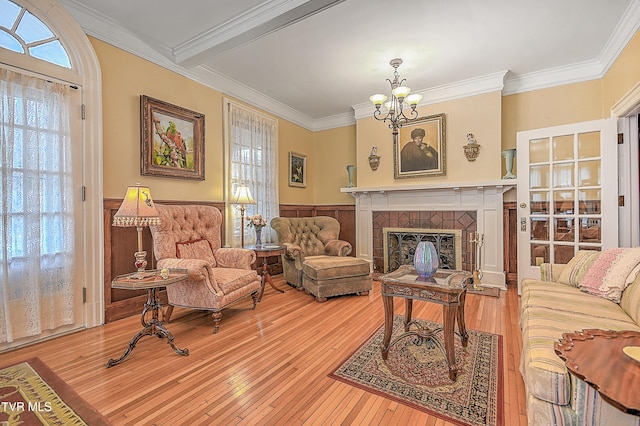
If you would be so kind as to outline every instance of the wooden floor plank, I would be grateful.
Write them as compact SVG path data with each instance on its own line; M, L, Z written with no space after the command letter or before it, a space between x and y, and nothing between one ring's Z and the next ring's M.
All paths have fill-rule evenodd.
M314 298L287 285L279 275L273 280L285 293L277 293L268 287L262 300L254 311L248 299L224 311L219 333L212 334L213 324L210 314L176 307L171 322L165 325L175 337L175 344L190 351L188 357L178 356L162 339L143 337L125 362L108 369L105 362L121 355L132 337L140 328L140 316L135 316L0 354L0 364L6 364L37 356L114 425L238 424L245 425L375 424L384 425L413 424L441 426L452 424L420 411L332 379L327 376L383 324L384 318L379 283L375 282L373 291L367 296L343 296L318 304ZM498 298L471 294L466 297L466 328L503 335L505 424L526 425L524 386L518 370L522 343L519 328L519 298L515 288L511 287ZM414 317L440 322L443 318L440 304L414 302ZM393 307L397 315L404 314L404 302L396 300Z

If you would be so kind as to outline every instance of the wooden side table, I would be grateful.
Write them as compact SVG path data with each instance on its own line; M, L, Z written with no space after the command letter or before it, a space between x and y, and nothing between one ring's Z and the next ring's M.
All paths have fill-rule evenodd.
M120 358L116 359L110 359L105 367L109 368L122 362L128 357L135 347L137 343L143 336L147 335L151 336L156 335L160 338L167 338L169 344L176 353L185 356L189 355L188 349L180 349L173 344L174 337L162 324L158 314L163 306L157 296L157 289L188 279L188 273L186 269L170 269L169 274L167 278L162 278L160 269L145 271L145 278L137 278L138 272L118 276L111 283L112 288L131 290L135 290L146 289L148 294L141 316L141 321L143 329L136 334L129 343L128 347ZM147 321L146 316L149 311L151 311L151 319Z
M640 363L625 354L623 348L627 346L640 346L640 332L634 331L608 331L596 329L588 329L573 333L564 333L561 340L553 345L556 353L565 363L570 372L583 380L597 390L603 399L624 412L633 415L640 415Z
M256 254L257 257L262 259L262 265L263 267L261 285L261 290L258 298L258 302L261 301L264 291L266 282L275 290L281 293L285 291L276 287L267 268L267 257L278 256L286 253L286 247L278 245L252 245L250 246L244 246L245 249L253 250Z
M433 344L441 350L446 358L449 371L449 378L454 382L457 376L457 369L454 346L454 329L457 318L459 332L462 344L466 348L468 341L468 336L465 323L464 308L467 286L472 283L473 277L471 273L465 271L445 270L439 269L434 276L428 279L419 276L413 267L409 265L403 265L396 271L380 277L385 319L384 334L381 350L383 360L387 359L390 348L400 340L411 335L417 335L422 343ZM412 313L412 303L414 299L443 305L443 326L434 330L422 327L411 319ZM392 341L394 306L393 300L394 296L405 299L404 333L398 336ZM437 338L434 333L443 329L444 339L444 345ZM411 325L415 325L418 329L411 330Z

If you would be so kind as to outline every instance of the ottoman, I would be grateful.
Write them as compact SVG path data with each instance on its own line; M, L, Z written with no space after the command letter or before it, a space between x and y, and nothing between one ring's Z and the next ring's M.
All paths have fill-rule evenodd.
M303 277L302 284L306 293L315 296L317 302L325 302L328 297L350 294L367 295L372 288L372 279L370 275L370 269L369 262L363 259L351 257L323 256L314 256L305 260L303 264Z

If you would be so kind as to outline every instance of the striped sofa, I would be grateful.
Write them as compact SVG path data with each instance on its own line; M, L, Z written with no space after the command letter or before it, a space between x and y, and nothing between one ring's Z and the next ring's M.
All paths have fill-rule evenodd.
M612 406L601 398L595 389L569 373L563 361L555 354L554 345L565 333L586 329L629 330L640 331L640 274L634 269L635 279L623 290L619 303L580 290L579 282L583 280L592 260L581 251L575 257L568 265L542 264L540 279L524 279L521 284L521 312L522 352L520 370L525 383L526 400L528 421L530 425L629 425L640 426L640 417L627 414ZM633 279L630 273L628 281Z

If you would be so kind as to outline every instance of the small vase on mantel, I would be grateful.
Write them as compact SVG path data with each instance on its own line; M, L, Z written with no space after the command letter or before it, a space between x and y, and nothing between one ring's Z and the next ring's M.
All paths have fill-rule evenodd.
M414 260L414 267L416 271L421 277L430 278L437 270L439 266L439 259L438 254L433 243L428 241L423 241L418 243L415 251Z
M506 149L506 150L502 151L502 155L505 159L506 174L503 177L503 179L514 179L517 177L513 174L514 160L516 153L516 148Z
M347 165L346 168L348 176L348 182L347 187L350 188L354 187L355 170L356 166L354 165Z

